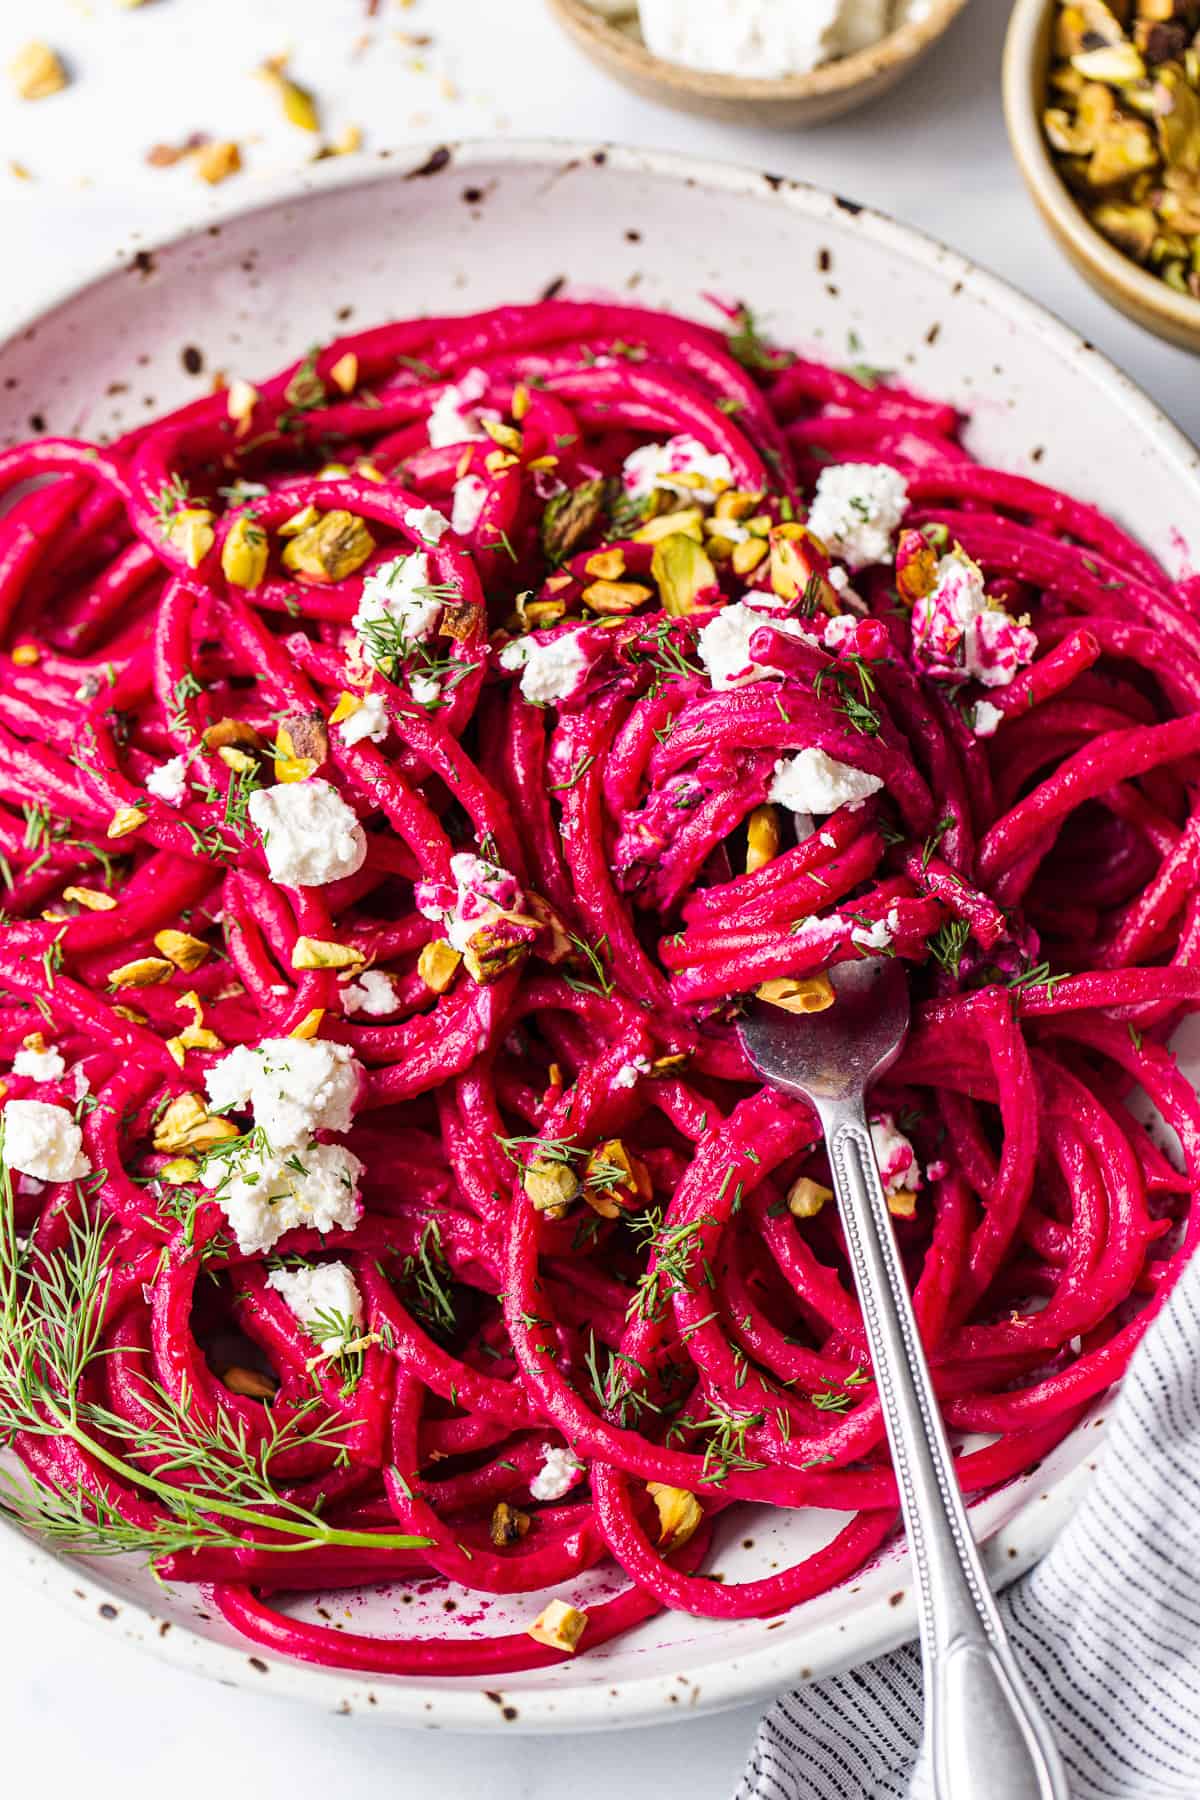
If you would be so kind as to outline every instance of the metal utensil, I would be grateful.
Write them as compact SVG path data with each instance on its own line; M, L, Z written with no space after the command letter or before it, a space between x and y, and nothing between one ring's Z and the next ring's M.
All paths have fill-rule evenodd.
M895 959L875 958L841 965L831 973L837 1004L821 1013L800 1016L757 1000L739 1026L740 1040L753 1067L776 1089L811 1102L822 1126L896 1473L918 1591L927 1718L936 1800L1070 1800L1067 1782L1051 1731L1012 1654L976 1548L922 1347L864 1112L866 1089L899 1055L909 1024L908 980Z

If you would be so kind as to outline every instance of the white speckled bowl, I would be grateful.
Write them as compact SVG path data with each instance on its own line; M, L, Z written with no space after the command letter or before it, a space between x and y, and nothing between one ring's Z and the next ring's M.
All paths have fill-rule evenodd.
M317 165L299 188L228 191L243 204L152 252L121 250L114 269L63 298L0 346L0 444L42 428L104 436L207 388L214 369L259 374L340 327L428 309L466 309L573 285L707 316L702 290L746 297L780 338L837 361L865 359L971 411L970 445L985 458L1060 484L1114 512L1174 566L1200 549L1200 487L1195 450L1110 364L1046 313L946 249L852 203L773 176L648 153L593 147L504 143L400 154L369 168L357 160ZM625 1639L557 1669L507 1677L495 1691L462 1680L361 1679L256 1653L187 1593L166 1594L136 1566L63 1560L3 1526L0 1567L30 1577L64 1605L175 1662L258 1691L306 1698L327 1709L451 1727L563 1731L638 1724L750 1700L878 1654L916 1631L907 1560L892 1552L850 1584L779 1618L722 1625L664 1614ZM975 1509L995 1579L1011 1578L1038 1558L1080 1498L1098 1446L1103 1403L1041 1467ZM380 1632L513 1629L537 1614L537 1596L486 1606L464 1593L457 1615L443 1611L443 1594L408 1601L371 1591L323 1598L328 1614ZM817 1547L837 1521L740 1509L725 1520L718 1566L736 1580L762 1574ZM607 1578L593 1575L574 1592L584 1598Z

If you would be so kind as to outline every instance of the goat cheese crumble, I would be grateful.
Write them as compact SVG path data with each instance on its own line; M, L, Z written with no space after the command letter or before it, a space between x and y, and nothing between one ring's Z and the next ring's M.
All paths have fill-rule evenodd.
M393 656L405 646L423 642L433 635L441 619L444 603L430 580L429 558L424 552L415 552L383 562L364 579L352 626L362 644L366 660L375 667L390 663Z
M483 417L498 418L498 414L479 408L475 403L483 398L489 382L483 369L471 368L455 383L443 389L438 395L431 409L427 422L428 439L431 447L441 448L483 439L488 435L480 422Z
M252 1255L268 1249L289 1231L305 1226L325 1233L337 1228L354 1229L362 1213L357 1190L364 1165L344 1145L311 1142L282 1154L248 1151L240 1159L232 1156L210 1158L201 1166L200 1178L224 1213L243 1255Z
M46 1182L61 1182L80 1179L91 1173L91 1165L82 1151L82 1131L68 1110L60 1106L36 1100L12 1099L3 1108L4 1156L10 1169Z
M471 532L477 523L487 495L487 484L479 477L468 474L454 483L451 521L453 531L460 536Z
M285 1038L264 1039L256 1048L240 1044L206 1072L205 1080L211 1106L221 1112L249 1108L274 1151L286 1151L302 1144L316 1131L348 1131L361 1089L362 1071L349 1046L320 1039Z
M956 683L972 677L988 687L1007 686L1036 653L1038 639L1033 631L987 597L982 569L959 548L938 561L936 584L930 593L914 602L912 617L912 653L914 661L929 677Z
M349 983L341 989L341 999L344 1012L351 1014L361 1013L374 1017L386 1016L396 1011L398 1000L392 978L383 971L368 968L357 980Z
M877 43L893 26L893 0L762 0L645 0L638 0L642 36L652 54L687 67L767 80L810 71L826 62Z
M427 506L420 508L407 508L402 516L404 524L426 543L435 547L447 531L451 530L451 521L439 510L431 506Z
M182 806L187 796L186 778L187 758L180 754L157 766L151 771L146 780L147 792L174 808Z
M870 1121L871 1138L885 1194L890 1196L905 1190L912 1191L922 1187L922 1178L913 1144L898 1128L891 1113L882 1113Z
M260 836L272 880L289 887L320 886L356 873L367 857L366 836L354 813L331 783L315 776L306 780L253 791L248 800L249 817Z
M612 1078L611 1085L614 1089L633 1089L640 1077L647 1075L651 1072L651 1061L647 1058L639 1056L622 1065Z
M553 1501L564 1497L584 1473L584 1467L568 1449L542 1444L543 1465L530 1482L530 1492L533 1499L541 1501Z
M885 562L891 554L893 534L899 525L907 507L908 491L904 477L886 464L841 463L821 470L806 525L830 550L855 570Z
M972 717L972 732L977 737L989 737L994 735L1004 716L1000 708L985 700L981 700L976 703Z
M511 914L520 910L524 903L524 893L515 877L501 866L468 852L459 852L450 858L450 872L454 882L453 894L445 883L419 883L413 892L417 909L425 917L442 925L453 948L464 954L481 927L493 921L499 913Z
M579 631L568 631L543 642L531 636L515 638L501 649L499 661L505 670L521 672L520 687L523 698L534 704L546 705L574 697L583 684L590 661L580 641Z
M363 696L360 706L347 717L341 720L338 727L344 743L351 746L364 741L378 744L384 741L388 735L389 721L385 702L381 694L370 692Z
M364 1315L361 1294L353 1272L345 1263L335 1261L306 1267L272 1269L267 1278L268 1286L280 1294L291 1311L310 1336L327 1350L336 1354L362 1327Z
M13 1075L28 1078L39 1083L52 1081L64 1076L66 1065L61 1053L56 1047L52 1046L42 1050L23 1048L16 1053L12 1066Z
M728 457L722 452L709 452L699 440L686 434L679 434L660 444L654 443L639 447L624 460L621 482L632 499L643 499L656 488L664 488L700 503L713 502L720 492L733 485L733 471Z
M845 804L860 803L883 787L883 780L879 777L836 760L819 748L810 746L792 757L777 760L767 798L800 813L827 815Z
M713 690L723 691L745 686L782 673L765 665L754 662L750 654L750 642L755 632L764 627L773 628L801 641L816 644L815 638L794 620L774 618L743 602L723 606L699 631L696 642L697 652L707 672Z

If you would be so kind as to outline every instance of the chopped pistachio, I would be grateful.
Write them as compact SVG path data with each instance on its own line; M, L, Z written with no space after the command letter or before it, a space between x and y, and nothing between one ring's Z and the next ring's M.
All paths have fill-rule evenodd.
M759 998L790 1012L805 1014L821 1012L835 1004L835 994L828 976L823 973L815 976L799 978L791 977L774 978L761 983L755 991Z
M500 1501L495 1507L491 1517L489 1533L492 1543L498 1548L503 1548L522 1539L529 1532L532 1522L531 1515Z
M593 611L604 616L619 616L631 613L653 596L653 589L639 583L600 579L592 582L582 591L581 599Z
M316 100L310 91L302 87L286 74L286 57L273 57L261 66L259 73L278 93L285 118L299 128L315 134L321 129Z
M349 512L335 509L293 536L283 551L282 562L290 570L320 581L336 582L346 579L364 564L375 549L375 541L363 521Z
M182 507L174 513L166 535L168 540L183 556L189 568L197 569L211 550L215 541L214 516L209 509L201 507Z
M541 1156L536 1158L523 1170L522 1185L535 1211L546 1213L552 1217L560 1217L579 1192L580 1184L577 1176L567 1163Z
M238 515L226 535L222 548L221 563L223 573L231 585L247 590L255 590L261 583L267 571L269 552L266 533L253 519L245 515Z
M659 590L664 610L671 616L683 616L699 610L702 604L701 594L716 595L717 579L715 568L702 546L689 536L682 533L672 533L655 544L651 567L652 577Z
M60 58L52 48L39 39L26 43L9 64L9 72L19 96L26 100L36 100L50 96L68 86L68 76Z
M164 957L176 967L186 972L192 972L201 965L210 953L210 947L204 940L185 932L173 929L163 929L156 934L153 941L156 947Z
M653 1500L659 1517L659 1547L665 1550L678 1549L691 1538L703 1520L703 1512L695 1496L687 1490L651 1480L647 1485L647 1492Z
M309 503L278 526L278 535L285 538L298 536L320 521L321 515L316 506Z
M201 742L206 750L219 752L223 749L233 747L260 750L264 747L261 735L248 721L225 716L204 729Z
M750 537L733 546L731 561L734 572L741 576L749 575L769 553L768 543L762 537Z
M647 1205L652 1197L652 1181L645 1163L627 1149L619 1138L603 1141L590 1152L583 1172L583 1198L596 1213L605 1218L614 1218Z
M816 1216L833 1197L832 1190L803 1175L793 1182L787 1193L788 1210L794 1217L805 1218Z
M182 1157L171 1160L158 1170L158 1179L169 1186L182 1186L197 1179L200 1171L198 1163L193 1158Z
M115 909L118 903L116 897L103 891L71 885L64 888L62 896L64 901L73 902L91 911L109 911Z
M584 566L586 573L596 579L607 581L619 581L626 571L626 558L623 550L619 547L596 553L588 558Z
M771 862L778 854L781 840L779 811L774 805L767 804L755 808L748 821L746 872L751 873Z
M111 970L108 979L111 988L155 985L170 979L175 972L175 965L163 957L144 957L135 959Z
M225 745L218 748L218 758L236 774L248 774L259 767L257 757L235 746Z
M528 1635L549 1647L574 1654L587 1624L587 1613L557 1598L549 1602L528 1630Z
M311 1010L293 1029L289 1034L290 1037L303 1040L314 1039L318 1034L326 1009L319 1007Z
M41 651L37 645L29 642L23 642L14 646L11 654L13 663L19 667L29 667L34 666L40 661Z
M914 1190L908 1189L901 1189L888 1194L887 1199L888 1210L893 1216L907 1218L914 1217L916 1210L917 1196Z
M173 1100L158 1120L154 1130L154 1148L163 1151L205 1150L239 1136L239 1130L233 1122L223 1117L209 1115L198 1094L189 1091Z
M347 395L353 393L358 384L359 370L359 360L355 352L346 352L329 368L329 379L340 392Z
M200 147L193 154L193 164L197 177L210 185L216 185L238 172L242 166L239 146L236 142L229 140L211 142Z
M643 543L656 543L673 534L679 534L692 538L699 544L703 538L704 515L699 507L691 507L657 515L639 527L632 535L633 541Z
M248 380L238 377L231 382L227 391L227 411L229 418L241 428L238 435L242 434L249 426L254 409L260 397L257 389Z
M139 807L126 805L118 808L107 827L106 834L107 838L120 838L136 831L147 822L149 814Z
M446 991L452 983L462 961L462 954L443 939L435 939L426 944L419 954L417 967L420 978L432 992L440 994Z
M365 960L364 954L354 946L333 941L317 939L302 935L297 938L293 946L291 957L291 966L296 969L339 969L358 968Z

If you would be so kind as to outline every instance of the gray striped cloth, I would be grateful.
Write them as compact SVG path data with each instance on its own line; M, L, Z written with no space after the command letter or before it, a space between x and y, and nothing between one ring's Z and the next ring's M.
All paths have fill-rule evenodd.
M1197 1800L1200 1795L1200 1260L1196 1256L1136 1355L1112 1413L1099 1470L1084 1502L1040 1565L1007 1591L1000 1603L1015 1649L1054 1726L1076 1800ZM736 1800L931 1800L928 1770L921 1758L922 1690L919 1652L911 1646L839 1677L810 1685L776 1703L762 1721Z

